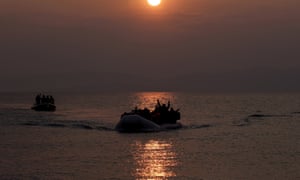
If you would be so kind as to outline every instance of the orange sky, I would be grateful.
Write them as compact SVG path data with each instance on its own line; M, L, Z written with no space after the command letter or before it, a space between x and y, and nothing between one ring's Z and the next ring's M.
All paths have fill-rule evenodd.
M149 6L145 0L11 0L1 0L0 5L0 46L2 66L0 66L0 81L13 83L13 87L18 87L18 77L29 78L41 73L48 77L52 73L56 74L70 72L79 74L83 72L112 73L117 80L117 73L132 74L137 77L141 77L140 81L148 75L152 74L154 89L167 81L162 79L159 75L169 71L166 76L179 77L184 81L192 75L197 76L202 73L211 74L212 79L216 79L214 72L230 73L234 76L241 76L241 72L256 69L268 69L272 71L290 72L290 68L300 68L299 53L300 12L298 0L274 0L270 1L248 0L243 1L231 0L162 0L162 4L155 8ZM144 68L150 64L156 67ZM12 70L17 73L11 74ZM236 84L243 80L239 79Z

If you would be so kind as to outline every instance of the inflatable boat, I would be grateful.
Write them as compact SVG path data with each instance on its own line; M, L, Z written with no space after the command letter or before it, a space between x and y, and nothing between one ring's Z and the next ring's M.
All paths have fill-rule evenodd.
M30 108L36 111L54 111L56 110L56 106L54 104L48 103L44 103L40 104L35 104Z
M141 116L136 114L131 114L133 115L126 115L122 116L115 128L118 132L124 133L128 133L147 132L156 132L168 130L173 129L178 129L182 127L182 124L180 123L172 123L156 124L156 123Z

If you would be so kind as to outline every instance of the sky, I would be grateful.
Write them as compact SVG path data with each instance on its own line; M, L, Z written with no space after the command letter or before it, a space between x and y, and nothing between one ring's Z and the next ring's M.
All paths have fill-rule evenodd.
M185 91L208 92L254 92L277 91L300 91L300 0L292 0L163 0L158 7L150 7L146 0L0 0L0 91Z

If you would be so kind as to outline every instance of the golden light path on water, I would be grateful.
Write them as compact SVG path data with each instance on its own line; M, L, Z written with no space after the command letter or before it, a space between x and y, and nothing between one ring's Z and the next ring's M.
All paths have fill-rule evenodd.
M146 107L151 110L153 110L158 100L163 104L167 104L168 101L172 102L171 103L171 105L176 105L176 94L172 92L142 92L134 94L134 100L132 103L132 107L138 106L137 107L142 109Z
M177 154L175 153L173 145L166 141L150 140L144 143L138 141L132 144L133 148L133 156L136 164L136 168L134 169L133 176L137 179L157 180L158 179L167 179L172 177L176 177L176 173L172 169L178 165Z
M135 179L146 180L151 180L166 179L176 177L176 173L172 170L178 165L178 158L173 145L171 142L158 140L150 140L145 142L137 141L132 144L132 152L134 159L135 164L135 168L132 173ZM144 108L146 107L153 111L158 99L162 105L170 101L172 105L176 105L176 94L172 92L140 92L134 94L132 105L133 107Z

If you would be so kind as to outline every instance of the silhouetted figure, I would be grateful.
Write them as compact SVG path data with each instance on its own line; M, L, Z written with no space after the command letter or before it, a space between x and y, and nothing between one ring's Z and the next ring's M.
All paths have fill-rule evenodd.
M157 100L157 108L160 109L161 107L161 105L159 100Z
M41 94L38 94L35 99L36 100L36 104L40 104L41 102Z
M46 97L46 103L50 103L50 96L48 94Z
M159 99L157 99L157 104L160 108L161 105Z
M55 104L55 100L54 100L53 96L50 96L49 102L52 104Z
M47 96L43 95L42 94L41 103L46 103L46 97Z

